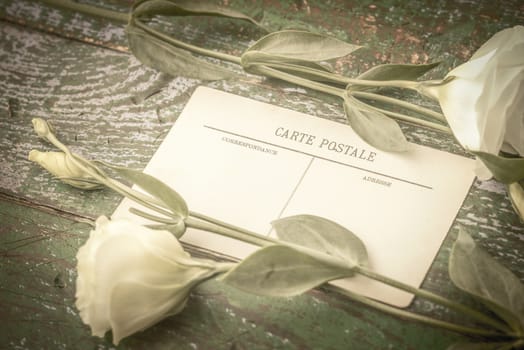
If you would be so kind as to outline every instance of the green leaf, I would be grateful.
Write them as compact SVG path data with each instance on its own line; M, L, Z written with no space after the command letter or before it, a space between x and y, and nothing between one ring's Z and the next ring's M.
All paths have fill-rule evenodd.
M217 80L230 78L236 75L232 72L222 67L199 59L182 49L176 47L159 39L136 26L132 21L126 28L129 45L132 53L144 64L165 73L175 76L183 76L191 78L206 80Z
M243 65L248 66L253 63L268 62L318 62L330 60L345 56L361 47L350 44L329 36L305 31L291 30L282 31L271 33L260 39L247 50L242 57L242 61Z
M189 213L187 205L184 199L174 190L163 182L152 176L137 170L130 169L128 168L115 166L107 163L101 163L115 170L119 175L138 186L148 193L162 202L174 213L183 218L187 218Z
M208 16L229 18L247 21L264 29L265 29L260 23L253 18L242 13L231 9L227 7L222 7L206 1L184 0L148 0L144 1L140 1L133 6L132 15L136 17L156 15L175 16Z
M519 216L521 221L524 222L524 190L522 182L515 182L508 185L508 193L512 204L516 212Z
M87 190L96 190L100 189L104 187L101 183L96 180L87 178L77 177L59 177L57 178L65 183L80 189Z
M523 335L524 325L524 286L516 276L487 253L476 245L472 238L466 233L461 230L451 252L449 264L449 272L451 279L456 286L477 298L508 324L515 331Z
M339 258L346 261L351 265L358 265L363 266L367 265L368 259L367 252L364 243L354 234L349 230L335 222L321 217L310 215L298 215L284 218L273 221L272 224L279 238L285 241L320 251Z
M516 182L524 179L524 158L514 158L504 157L484 152L470 151L474 154L483 162L497 180L506 184Z
M404 135L397 122L378 111L363 103L348 94L344 99L344 110L349 124L356 133L365 141L372 146L384 151L399 152L403 152L409 150L409 144Z
M335 266L322 259L318 259L302 250L283 245L271 245L258 250L246 258L223 277L223 281L234 287L256 295L275 296L292 296L300 294L331 280L353 275L352 269L341 266Z
M430 70L439 65L439 62L428 64L385 64L376 66L368 70L357 77L357 79L382 81L391 80L415 80Z

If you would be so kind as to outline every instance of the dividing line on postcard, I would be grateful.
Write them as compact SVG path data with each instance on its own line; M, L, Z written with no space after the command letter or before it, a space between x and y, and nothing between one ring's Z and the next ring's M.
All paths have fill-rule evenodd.
M219 128L208 125L203 125L205 128L216 131L222 133L234 136L261 143L273 147L290 151L330 162L349 167L365 172L385 177L390 179L395 180L409 184L415 186L429 190L433 190L433 187L406 179L401 178L378 172L361 167L320 156L295 149L283 146L262 140Z
M277 218L279 219L283 216L282 215L287 208L301 184L312 164L316 158L312 156L308 164L294 188L283 207L282 208ZM272 228L268 234L271 232Z

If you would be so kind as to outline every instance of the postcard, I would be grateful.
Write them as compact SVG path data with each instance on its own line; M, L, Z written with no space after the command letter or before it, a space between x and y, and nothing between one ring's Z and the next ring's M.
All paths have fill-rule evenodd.
M474 179L474 160L411 143L408 152L394 153L381 151L365 143L346 125L205 87L198 87L144 171L161 179L183 196L191 210L274 238L271 222L276 219L299 214L309 214L325 217L349 229L363 241L369 253L369 269L417 287L421 284L443 241L449 231ZM412 301L412 295L360 276L332 282L342 287L395 306L405 307ZM188 229L181 241L240 259L258 248L252 245L198 230ZM136 218L127 209L135 205L126 198L112 216Z

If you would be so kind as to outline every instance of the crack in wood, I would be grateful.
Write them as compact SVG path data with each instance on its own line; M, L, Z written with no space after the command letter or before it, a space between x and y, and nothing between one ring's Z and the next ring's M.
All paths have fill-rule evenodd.
M76 213L71 212L49 205L35 202L31 200L18 196L13 195L5 192L0 191L0 200L23 206L34 209L57 216L62 218L81 223L85 223L94 226L95 219L93 217L81 215Z
M39 23L30 22L22 19L3 14L0 14L0 22L5 22L28 29L28 28L42 32L51 35L95 46L115 51L117 52L129 54L129 49L127 46L115 44L110 42L95 39L91 37L84 36L80 36L74 33L43 25Z

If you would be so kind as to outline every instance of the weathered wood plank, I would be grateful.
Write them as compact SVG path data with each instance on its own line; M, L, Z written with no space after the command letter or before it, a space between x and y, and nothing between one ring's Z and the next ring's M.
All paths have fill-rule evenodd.
M72 223L112 212L121 197L107 191L82 192L61 184L25 158L32 148L50 149L32 134L30 118L41 117L52 120L62 140L83 155L137 168L145 166L200 81L178 77L171 79L143 66L130 55L102 47L124 50L126 45L123 26L27 1L0 0L0 17L11 21L0 23L0 176L2 239L7 250L14 241L36 236L35 244L48 241L38 232L74 232L84 239L88 227ZM125 342L130 348L139 348L146 343L159 348L182 344L180 348L344 348L347 343L358 349L382 349L390 344L394 348L443 348L457 338L450 334L400 321L366 309L340 296L318 290L296 299L277 300L249 297L212 283L194 295L184 316L172 318L158 326ZM375 64L387 62L421 63L442 58L443 65L430 75L440 76L451 67L467 59L478 46L497 30L523 21L524 7L516 0L502 6L486 1L442 5L419 2L407 6L401 0L378 4L368 2L333 1L328 3L308 1L265 1L267 22L280 26L291 22L333 34L342 39L364 44L370 48L339 63L337 69L352 76ZM59 234L53 245L43 245L37 260L27 253L19 260L2 259L2 285L16 288L2 294L2 307L15 321L1 338L20 344L25 336L26 348L49 347L60 342L74 348L75 341L90 347L109 347L108 343L90 337L78 318L66 315L72 308L72 286L68 284L68 296L50 293L50 300L65 302L52 313L30 293L25 298L18 294L33 287L47 296L49 285L61 270L50 261L57 252L70 252L61 261L72 269L74 252L82 240ZM447 275L447 257L459 223L470 228L477 242L524 280L524 227L513 212L503 186L493 181L475 183L424 284L424 288L467 302L472 302L452 286ZM339 101L283 83L246 75L239 79L204 84L218 89L342 122L343 112ZM204 22L198 25L186 20L169 26L175 31L202 45L238 54L256 37L253 31L229 25ZM450 136L403 123L402 127L411 141L460 154L465 154ZM450 320L466 321L431 303L416 299L410 310ZM75 324L78 331L52 333L53 319ZM26 208L26 204L35 207L41 206L57 211L40 223L37 219L48 215ZM123 10L130 5L125 1L111 1L104 5ZM26 319L23 311L35 308L44 315ZM34 272L44 266L53 266L43 273L44 279L36 280ZM31 335L34 326L46 340L40 341ZM230 4L242 10L250 2L236 1ZM145 100L143 96L160 88L160 92ZM29 27L61 35L44 34ZM413 101L421 102L420 97L410 96ZM19 264L32 272L28 275ZM67 271L70 282L74 276Z
M120 23L116 23L100 18L85 16L79 13L71 13L64 16L64 10L47 6L37 1L8 1L2 0L0 3L0 16L3 20L19 24L23 26L40 30L83 42L98 45L120 51L127 51L127 47L125 35L123 27ZM105 7L112 10L126 12L132 2L129 1L109 1L105 3Z

